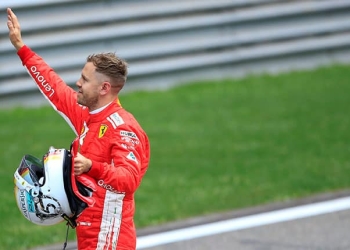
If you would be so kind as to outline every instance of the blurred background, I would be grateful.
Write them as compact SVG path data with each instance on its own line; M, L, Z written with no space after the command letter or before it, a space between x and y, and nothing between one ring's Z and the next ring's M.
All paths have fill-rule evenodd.
M0 0L0 89L0 184L1 194L0 221L2 229L0 237L0 249L24 250L43 245L64 243L66 228L64 224L46 228L35 225L26 220L17 209L13 193L13 174L24 153L40 157L52 146L66 149L75 136L62 118L49 107L18 58L8 38L6 7L11 7L19 18L25 43L44 58L66 83L73 87L89 54L113 51L129 62L129 78L120 98L123 106L134 114L150 137L152 154L150 167L136 195L136 210L135 221L138 230L180 220L230 211L275 202L283 202L327 192L349 191L350 183L347 173L350 169L349 65L350 61L350 0L117 0ZM75 236L71 229L68 239L74 242Z
M350 32L350 0L200 0L177 1L151 0L116 1L68 0L2 0L0 4L3 14L7 7L12 7L20 19L25 42L46 59L68 84L74 84L87 55L99 51L115 51L129 62L130 66L129 80L125 90L166 88L175 84L196 80L243 76L251 73L268 72L274 73L294 69L312 68L337 62L349 62ZM38 94L17 58L13 56L14 51L7 38L6 13L1 16L0 37L0 106L19 101L28 106L27 97ZM30 104L40 102L44 98L35 98Z

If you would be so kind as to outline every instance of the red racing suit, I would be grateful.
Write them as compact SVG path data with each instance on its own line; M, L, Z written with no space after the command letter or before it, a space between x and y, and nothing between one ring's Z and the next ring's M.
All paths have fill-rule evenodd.
M136 232L133 219L135 210L134 195L149 165L150 148L148 137L134 117L121 107L118 99L103 108L90 112L87 108L77 104L77 93L71 88L46 64L44 60L25 45L17 53L31 76L35 81L40 90L54 108L67 122L76 134L78 138L80 148L79 152L84 156L92 160L92 167L86 174L96 182L97 190L93 194L95 201L94 206L86 208L78 218L76 231L79 250L90 250L94 249L105 250L113 249L124 250L134 250L136 246Z

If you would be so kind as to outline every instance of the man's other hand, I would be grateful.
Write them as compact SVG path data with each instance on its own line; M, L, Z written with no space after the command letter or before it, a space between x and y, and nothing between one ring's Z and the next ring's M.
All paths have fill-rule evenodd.
M74 159L74 174L77 175L77 176L89 171L92 165L92 161L89 159L85 157L79 153L78 152L76 156Z

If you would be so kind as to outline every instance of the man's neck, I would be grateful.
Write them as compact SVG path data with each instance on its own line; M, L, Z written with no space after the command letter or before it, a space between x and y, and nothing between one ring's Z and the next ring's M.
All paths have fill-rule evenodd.
M109 105L112 101L108 103L101 107L95 109L91 111L90 110L90 114L95 114L100 112L106 108L108 105L109 107Z

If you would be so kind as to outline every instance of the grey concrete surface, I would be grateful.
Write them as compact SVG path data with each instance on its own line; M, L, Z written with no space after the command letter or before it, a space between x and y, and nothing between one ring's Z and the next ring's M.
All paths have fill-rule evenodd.
M227 250L231 249L240 250L337 250L346 250L350 249L350 239L349 235L350 227L350 210L343 211L307 218L264 226L252 228L245 230L237 231L206 237L149 248L146 249L151 250L207 250L218 249Z
M148 250L210 250L215 249L228 250L232 249L237 250L346 250L350 249L350 210L346 210L338 212L285 222L215 235L148 248ZM301 199L265 205L206 216L192 218L182 221L173 222L159 226L144 228L137 231L139 237L167 231L229 219L235 218L292 207L344 197L350 196L350 190L344 190L338 192L321 194ZM63 242L60 244L38 247L30 250L59 250L63 249ZM66 250L77 250L76 242L68 242Z

